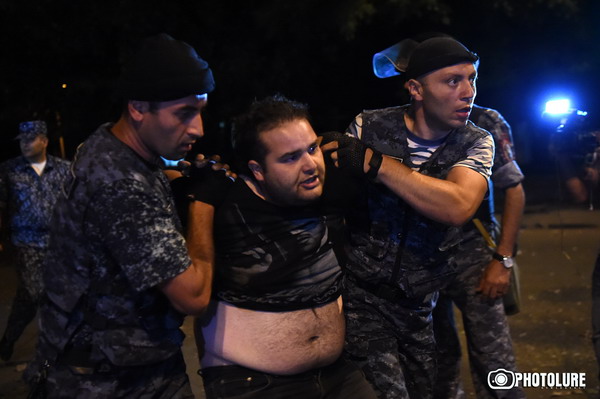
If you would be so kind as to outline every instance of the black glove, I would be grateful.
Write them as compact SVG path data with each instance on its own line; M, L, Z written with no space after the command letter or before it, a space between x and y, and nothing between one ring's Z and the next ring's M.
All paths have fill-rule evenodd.
M327 132L320 135L322 138L321 145L323 145L333 141L338 141L342 138L346 136L345 135L339 132L335 131L329 131L331 132Z
M201 168L192 166L190 172L187 193L190 199L203 202L212 205L216 207L222 204L229 190L236 179L228 172L226 166L218 170L213 170L213 166L215 162L211 161L205 166Z
M338 164L340 168L347 168L353 175L360 177L364 176L364 163L366 151L368 146L358 139L345 135L338 140L339 145L338 152Z
M368 148L364 143L359 140L338 132L333 131L322 134L323 139L322 140L321 145L334 141L338 141L338 164L340 169L344 169L355 176L362 177L364 176L364 169L363 167L366 149Z
M373 181L376 177L382 162L382 154L378 151L368 146L360 140L338 132L333 131L322 134L323 139L321 145L334 141L338 141L338 162L339 168L346 170L353 175L360 178L366 177ZM369 164L369 168L368 172L364 173L364 163L366 151L369 147L373 153Z

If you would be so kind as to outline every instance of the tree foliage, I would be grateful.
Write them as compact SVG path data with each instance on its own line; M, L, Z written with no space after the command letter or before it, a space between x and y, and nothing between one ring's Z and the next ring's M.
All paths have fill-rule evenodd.
M598 65L598 53L585 39L599 34L591 17L599 8L594 2L582 0L465 0L459 3L451 0L259 0L244 2L229 0L181 0L168 2L156 0L119 0L91 1L41 0L20 2L0 0L0 23L4 32L0 37L3 82L0 109L0 124L13 132L17 120L35 114L55 119L57 113L61 118L61 126L72 147L101 122L115 117L118 108L110 94L124 56L145 36L160 32L166 32L193 45L210 64L217 80L217 89L211 96L207 117L208 131L218 132L253 99L278 92L310 104L319 129L342 129L360 109L396 104L401 98L397 79L379 80L371 73L371 58L374 53L404 38L427 31L445 32L456 37L482 56L480 95L488 104L519 116L513 99L515 89L521 93L538 79L590 78ZM68 89L60 89L65 81Z

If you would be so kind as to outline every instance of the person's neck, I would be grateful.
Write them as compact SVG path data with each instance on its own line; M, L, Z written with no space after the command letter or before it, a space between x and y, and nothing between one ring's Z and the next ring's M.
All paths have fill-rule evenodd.
M263 200L267 201L267 199L264 193L264 192L258 183L253 179L245 175L240 175L240 177L253 192L254 194Z
M142 141L133 123L133 122L122 116L112 127L111 131L115 137L124 143L145 160L151 163L159 163L159 158L157 154L152 153Z
M417 108L412 112L407 112L404 116L404 120L407 128L411 133L420 138L425 140L434 141L442 139L448 135L452 130L452 129L437 127L427 120L426 116L422 108Z
M45 162L47 158L45 153L41 153L41 154L31 157L26 157L27 161L31 164L36 164Z

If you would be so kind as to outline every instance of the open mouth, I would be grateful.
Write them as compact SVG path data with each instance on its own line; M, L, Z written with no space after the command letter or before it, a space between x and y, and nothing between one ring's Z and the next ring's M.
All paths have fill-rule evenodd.
M456 111L461 117L468 118L469 115L471 110L471 107L465 107Z
M301 186L308 189L312 189L318 186L320 183L318 176L319 175L315 175L305 180L300 183Z

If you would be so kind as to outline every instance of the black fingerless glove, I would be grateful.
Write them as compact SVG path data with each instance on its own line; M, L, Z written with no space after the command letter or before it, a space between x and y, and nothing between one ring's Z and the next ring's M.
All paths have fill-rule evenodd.
M365 176L370 180L375 180L383 159L382 153L372 148L371 148L361 141L355 138L347 136L344 136L339 142L338 157L338 161L340 168L348 168L348 170L356 176L361 177ZM365 174L364 169L365 153L369 147L373 153L369 162L369 169Z
M338 141L343 138L345 137L345 135L339 132L335 131L329 131L331 132L327 132L320 135L322 138L321 145L323 145L333 141Z
M364 160L366 151L368 147L360 140L348 136L344 136L338 140L339 145L338 152L338 163L340 168L346 168L353 174L356 176L364 176Z
M323 139L321 145L326 144L333 141L337 141L339 145L337 150L338 156L338 162L339 168L346 170L356 177L364 178L365 176L373 181L376 177L382 162L382 154L378 151L371 148L373 154L369 162L369 169L365 175L364 168L364 163L366 151L370 147L358 139L338 132L333 131L322 134Z

